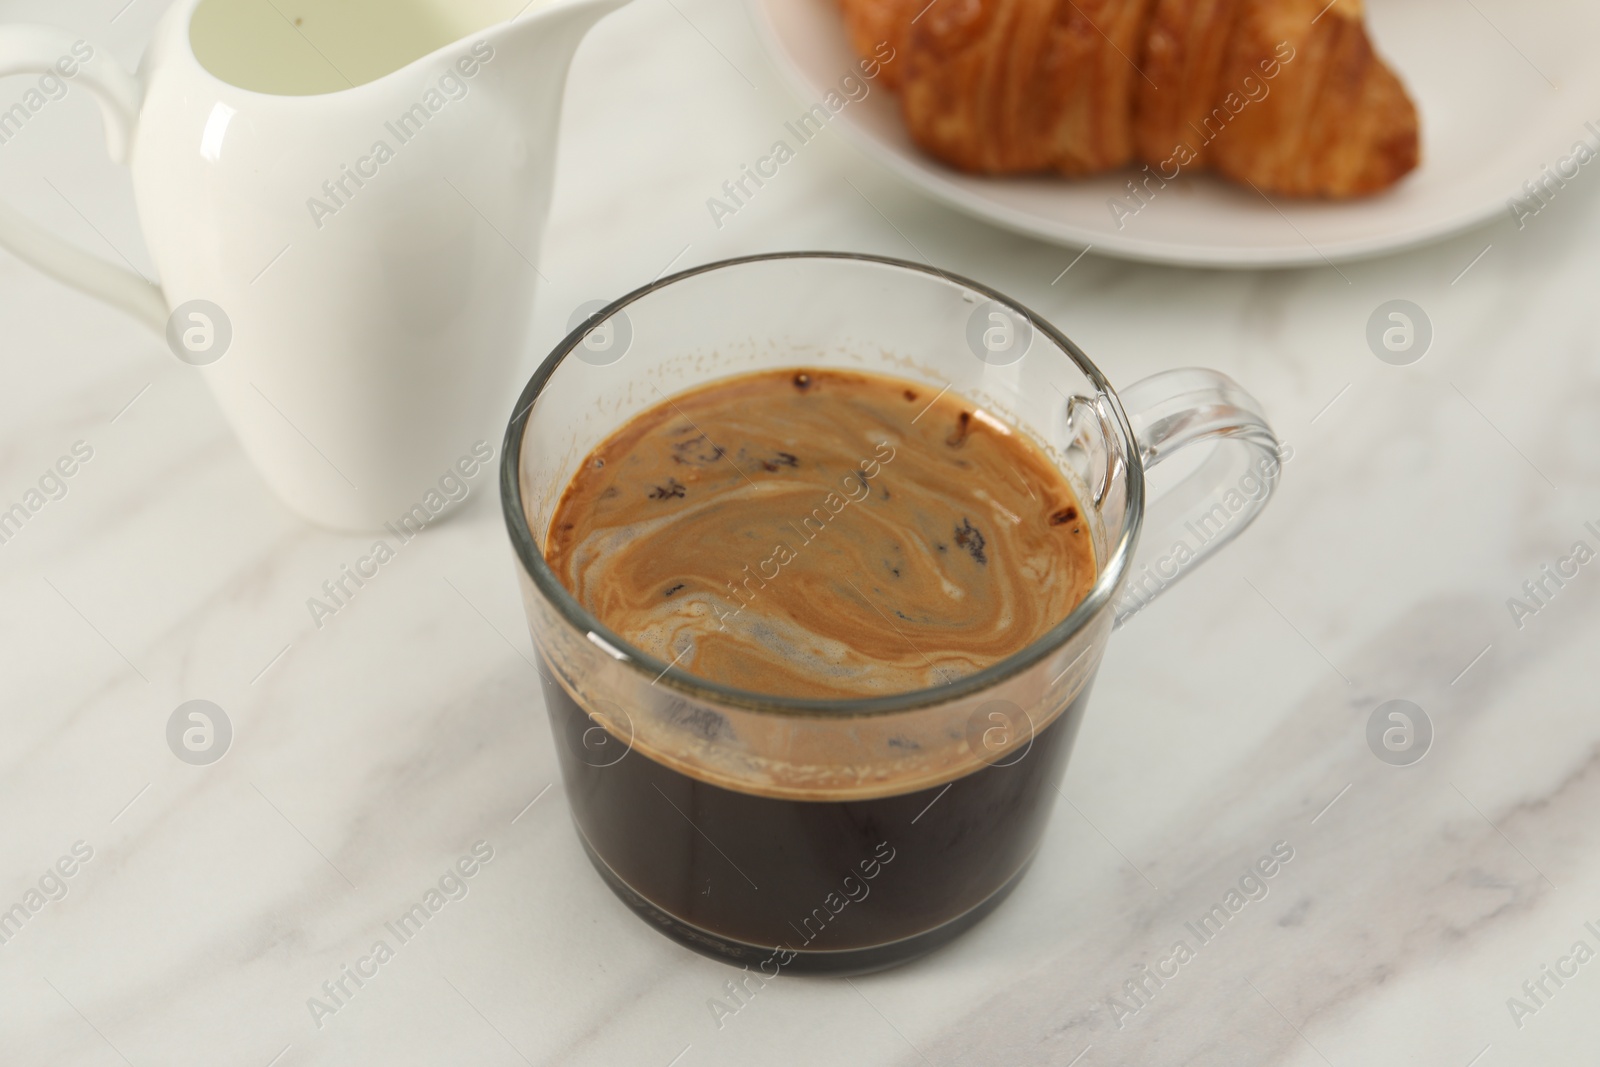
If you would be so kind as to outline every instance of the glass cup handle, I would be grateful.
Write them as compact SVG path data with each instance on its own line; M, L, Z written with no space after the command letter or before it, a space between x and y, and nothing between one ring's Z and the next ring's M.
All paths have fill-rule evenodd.
M1278 483L1282 464L1293 452L1280 444L1253 397L1226 375L1201 368L1181 368L1152 375L1118 392L1138 446L1140 463L1147 472L1181 450L1204 441L1215 444L1211 456L1157 499L1148 499L1138 545L1116 606L1115 623L1121 626L1179 578L1242 532L1260 514Z

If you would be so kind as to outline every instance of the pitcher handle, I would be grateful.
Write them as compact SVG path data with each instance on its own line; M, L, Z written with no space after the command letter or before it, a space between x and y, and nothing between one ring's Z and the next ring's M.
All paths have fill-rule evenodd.
M108 152L115 162L126 163L144 92L139 81L108 57L91 63L102 50L65 31L42 25L0 25L0 76L24 74L52 75L64 81L80 79L99 104L104 118ZM168 310L162 290L135 271L106 262L36 224L5 202L0 200L0 245L46 274L133 315L160 334L165 334ZM26 103L18 103L8 111L0 111L0 132L18 127L17 108L32 115Z
M1139 542L1116 608L1115 624L1122 625L1174 582L1243 531L1261 512L1279 482L1282 463L1292 457L1292 449L1279 443L1255 399L1228 376L1200 367L1163 371L1118 392L1137 441L1140 461L1147 472L1184 448L1203 442L1215 443L1214 455L1156 499L1147 501Z

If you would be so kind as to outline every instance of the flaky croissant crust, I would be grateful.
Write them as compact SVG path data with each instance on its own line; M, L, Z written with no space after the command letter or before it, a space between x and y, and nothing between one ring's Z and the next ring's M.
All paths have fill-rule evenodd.
M960 169L989 175L1049 171L1081 176L1141 162L1169 179L1181 171L1205 168L1270 193L1337 198L1361 196L1387 188L1416 167L1421 152L1417 110L1398 78L1373 50L1358 0L1139 0L841 0L853 46L864 56L888 46L896 58L883 65L882 79L899 94L908 132L923 150Z

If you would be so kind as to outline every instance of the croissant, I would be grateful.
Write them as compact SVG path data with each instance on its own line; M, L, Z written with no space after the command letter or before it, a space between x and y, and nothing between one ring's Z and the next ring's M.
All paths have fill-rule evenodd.
M1039 172L1086 175L1141 162L1163 180L1204 168L1270 193L1349 199L1388 188L1417 166L1420 154L1418 113L1404 86L1372 48L1358 0L979 0L841 0L851 43L865 57L886 42L896 58L882 65L883 82L898 93L909 134L926 152L960 169L985 175Z

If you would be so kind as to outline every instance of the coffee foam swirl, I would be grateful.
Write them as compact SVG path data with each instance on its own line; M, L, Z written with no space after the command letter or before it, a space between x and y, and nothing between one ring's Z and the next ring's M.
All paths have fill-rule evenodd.
M636 646L695 675L733 687L776 695L829 698L882 695L933 686L980 670L1028 645L1065 617L1096 580L1090 532L1066 479L1031 440L959 397L878 375L792 369L724 379L637 415L588 457L555 511L545 551L553 571L583 605Z

